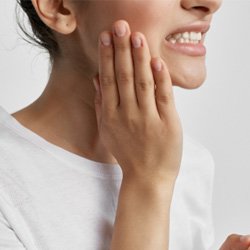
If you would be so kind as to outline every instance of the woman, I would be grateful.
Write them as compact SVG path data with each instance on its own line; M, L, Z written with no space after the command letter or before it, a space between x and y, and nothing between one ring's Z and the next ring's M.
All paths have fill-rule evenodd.
M201 145L187 135L183 137L181 123L175 108L172 85L188 89L198 88L205 79L205 49L203 42L210 25L212 15L220 6L220 0L187 0L117 1L31 0L20 0L20 4L29 17L34 33L43 47L47 49L50 55L52 70L46 88L40 97L27 107L11 115L2 108L0 114L0 172L0 247L4 249L138 249L178 250L189 249L207 249L211 246L213 237L210 206L213 171L213 160L211 154ZM226 250L236 246L240 249L247 249L250 243L233 239L231 235L221 249ZM96 94L92 81L95 76Z

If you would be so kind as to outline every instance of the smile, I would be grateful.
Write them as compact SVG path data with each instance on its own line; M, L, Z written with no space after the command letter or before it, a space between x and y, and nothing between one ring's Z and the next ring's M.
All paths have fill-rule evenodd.
M197 44L201 42L202 38L202 33L200 32L187 32L186 30L186 32L174 34L167 37L166 40L173 44L178 43L182 43L180 44L186 43Z
M210 27L209 23L195 23L190 25L184 26L172 31L170 34L166 36L165 40L165 44L167 48L177 53L185 54L185 55L197 57L204 56L206 55L206 48L204 44L206 34Z

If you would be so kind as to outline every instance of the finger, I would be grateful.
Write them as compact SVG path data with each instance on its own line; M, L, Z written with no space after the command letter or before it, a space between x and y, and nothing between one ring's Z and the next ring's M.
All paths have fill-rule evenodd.
M115 52L115 73L117 81L119 93L120 101L120 106L126 109L133 109L138 106L135 92L134 81L134 73L132 56L131 52L130 35L130 30L129 26L127 22L123 20L120 20L114 23L113 30L113 36Z
M241 235L235 234L231 234L231 235L227 237L226 241L224 243L221 247L220 250L229 250L233 249L242 250L247 250L249 246L249 244L248 242L241 239Z
M240 240L245 247L249 247L246 249L249 249L250 247L250 235L244 235L240 237Z
M228 236L226 240L223 244L219 250L230 250L232 246L234 246L237 242L238 240L239 242L240 235L232 234L229 236Z
M153 69L153 74L156 87L155 92L155 100L158 111L161 118L166 120L170 118L171 118L173 112L175 107L174 100L174 95L173 91L172 82L167 66L161 58L152 58L151 63L151 65Z
M131 35L131 39L133 46L133 51L132 49L133 56L135 75L135 86L138 103L139 108L144 112L157 112L157 108L155 104L155 85L151 65L150 66L151 57L150 53L145 36L138 32L136 32Z
M100 87L99 76L97 76L93 78L94 86L96 91L95 93L95 97L94 101L95 105L96 117L97 121L98 129L100 132L101 116L101 111L102 99Z
M116 108L119 104L119 95L116 82L114 68L114 54L113 49L112 36L110 32L105 31L101 33L100 37L99 46L99 80L101 89L102 99L102 109L104 113L107 112L115 110Z

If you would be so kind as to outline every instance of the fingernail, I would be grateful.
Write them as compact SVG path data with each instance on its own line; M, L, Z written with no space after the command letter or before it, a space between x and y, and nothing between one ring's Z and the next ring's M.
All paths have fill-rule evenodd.
M123 37L126 33L126 27L125 23L121 22L117 24L116 24L114 28L114 33L119 37Z
M161 71L162 69L162 63L160 59L158 59L154 61L153 66L156 71Z
M138 36L134 37L132 37L132 43L134 48L137 48L141 47L142 43L142 41L140 37Z
M100 38L103 45L108 46L111 44L111 38L110 34L107 33L107 32L103 32L105 33L102 33Z

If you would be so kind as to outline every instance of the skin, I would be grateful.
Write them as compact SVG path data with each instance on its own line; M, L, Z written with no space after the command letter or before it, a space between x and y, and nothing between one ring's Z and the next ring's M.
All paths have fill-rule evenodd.
M250 235L246 235L230 234L232 235L228 236L226 240L219 250L250 250Z
M52 67L51 74L44 92L38 99L28 106L12 115L21 123L50 142L74 153L93 160L105 163L116 163L121 161L117 161L118 155L114 155L111 151L112 146L104 145L98 129L100 125L99 118L103 116L102 101L93 100L104 100L96 95L92 80L94 76L98 74L101 68L98 52L98 41L100 33L105 30L111 32L114 23L121 19L126 20L130 26L131 32L140 32L145 38L151 58L162 58L170 78L169 84L187 89L196 89L204 82L206 76L205 57L193 57L181 54L168 49L164 45L164 38L174 29L196 22L211 22L212 14L218 10L221 4L221 0L168 0L162 1L158 0L150 1L135 0L123 1L119 0L109 1L99 1L93 0L88 2L69 0L31 0L42 21L54 31L58 42L63 52L62 57L56 60ZM228 238L220 250L248 250L249 242L239 242L239 236L236 241L232 236ZM172 176L175 177L178 173L180 151L178 153L172 166L176 170ZM172 109L172 118L175 117L175 127L180 126L173 104ZM122 167L124 171L127 167L127 162L123 161ZM170 202L172 195L168 195L166 202ZM125 195L134 193L130 191L124 191ZM181 135L180 129L176 129L176 134ZM139 164L132 164L135 168ZM118 60L123 61L122 56ZM180 149L180 143L176 148ZM168 172L166 179L170 177ZM169 229L164 228L165 232ZM176 136L179 142L180 138Z
M174 185L180 166L182 154L182 127L174 103L171 79L167 67L159 57L151 60L146 38L139 32L131 34L128 23L121 20L115 23L113 31L122 26L126 29L122 36L109 32L102 32L101 37L105 45L99 42L99 54L100 58L99 75L96 79L96 85L97 93L95 101L99 133L105 145L116 158L120 165L123 172L123 178L119 195L118 204L111 245L111 250L143 249L147 250L156 249L163 250L168 249L169 221L169 214ZM131 42L137 39L141 40L141 46L131 46ZM157 71L157 63L161 64L161 69ZM107 38L110 43L106 44Z
M162 1L158 0L150 1L148 5L143 0L115 1L89 1L87 8L84 1L74 1L70 0L58 1L52 1L32 0L33 4L44 23L57 32L57 37L64 53L63 57L54 63L46 89L36 101L24 109L13 114L22 124L39 134L49 141L70 151L93 160L109 163L117 163L116 159L105 147L99 138L94 103L95 90L91 79L98 73L98 37L103 30L111 30L113 23L119 19L124 19L131 25L131 32L138 31L144 34L147 40L152 58L160 57L167 63L172 80L173 85L189 89L200 87L205 78L205 57L190 57L171 51L164 46L164 38L174 29L195 22L211 21L212 15L220 6L220 0L204 0L200 1L188 0L176 1L168 0Z

